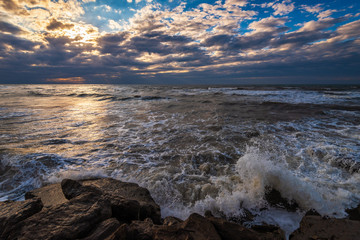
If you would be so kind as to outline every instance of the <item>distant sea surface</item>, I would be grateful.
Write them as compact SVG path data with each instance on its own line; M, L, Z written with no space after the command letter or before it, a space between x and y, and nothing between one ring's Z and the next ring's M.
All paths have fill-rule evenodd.
M252 224L263 221L280 226L288 233L296 228L305 212L312 208L324 215L344 217L346 208L355 207L360 201L360 87L338 87L255 86L227 87L99 85L0 85L0 200L22 200L25 192L49 183L58 182L65 178L112 177L120 180L134 182L149 189L156 202L161 206L163 216L171 215L184 218L193 212L203 213L209 209L215 215L233 218L243 214L242 208L247 208L256 216ZM301 206L298 212L288 212L283 209L269 206L264 197L266 186L277 189L283 197L294 200Z

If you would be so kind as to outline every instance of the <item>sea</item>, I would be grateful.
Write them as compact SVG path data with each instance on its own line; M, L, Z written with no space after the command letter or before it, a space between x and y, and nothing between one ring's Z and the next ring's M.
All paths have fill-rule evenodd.
M149 190L153 198L161 207L162 217L173 216L184 219L194 212L202 214L209 209L215 216L234 219L244 215L246 208L255 217L244 224L251 225L265 223L278 225L288 234L297 228L306 211L314 208L320 215L341 218L346 216L345 209L357 206L360 202L360 86L176 86L140 85L0 85L0 200L23 200L27 191L67 178L80 179L99 177L110 177L123 181L135 182ZM300 205L296 211L289 211L283 207L270 205L265 196L269 188L279 191L282 197Z

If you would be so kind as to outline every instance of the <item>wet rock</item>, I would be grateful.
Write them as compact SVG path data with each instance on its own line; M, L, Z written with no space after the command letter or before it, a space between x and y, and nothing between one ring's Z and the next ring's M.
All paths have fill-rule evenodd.
M88 236L82 239L85 240L102 240L111 237L116 230L121 226L119 221L118 220L114 218L110 218L100 223L92 233Z
M254 217L255 217L248 209L244 208L241 209L242 214L238 216L235 217L231 217L229 220L233 222L243 224L243 223L253 221Z
M15 201L10 201L0 202L0 239L5 239L8 234L15 227L13 226L22 221L39 212L43 208L43 204L39 198L30 199L30 200L14 202Z
M169 216L167 217L163 220L163 225L170 226L180 223L184 222L180 219L175 217Z
M160 208L155 202L146 188L143 188L138 185L134 183L128 183L109 178L102 178L104 179L86 180L80 182L85 186L93 186L98 188L102 190L106 194L115 196L119 196L125 199L138 201L140 205L139 219L142 220L149 217L157 224L161 224L161 217Z
M348 218L351 220L355 220L360 221L360 203L356 208L350 209L346 209L346 211L348 214Z
M358 239L360 235L360 222L346 219L333 219L331 218L325 219L319 216L305 216L302 220L300 224L300 228L298 229L290 235L290 240L315 239L338 239L349 240Z
M338 158L334 160L331 162L332 166L339 168L341 168L347 171L352 174L355 173L359 173L360 171L360 163L351 158L343 157L342 158Z
M281 230L279 231L278 232L279 228L276 228L276 230L272 229L266 229L270 231L271 232L265 232L267 231L256 229L259 231L256 231L252 229L245 228L244 226L234 223L229 222L223 219L217 218L209 218L209 219L216 229L222 240L245 239L253 240L258 239L285 239L284 234Z
M205 217L214 217L211 211L210 210L206 210L204 214Z
M268 203L272 206L277 207L284 208L288 211L292 211L292 212L296 211L299 207L297 203L296 202L292 200L288 200L282 197L280 192L270 187L266 187L265 194L265 198Z
M41 188L30 191L25 194L25 199L41 198L42 204L43 202L44 207L48 207L58 205L64 203L68 201L65 197L62 190L60 182L55 184L52 184Z
M285 239L285 235L284 231L277 226L263 223L262 225L255 225L251 227L251 229L259 233L265 234L264 237L266 236L269 239Z
M130 223L133 220L140 220L140 217L141 207L139 202L134 200L125 199L121 197L109 195L107 193L104 197L110 201L112 210L113 217L122 222Z
M176 224L169 226L157 226L153 228L153 240L175 240L180 239L178 240L184 239L183 240L187 239L206 240L221 240L221 238L217 232L213 224L207 219L198 214L195 213L190 215L188 219L181 223Z
M74 180L68 179L63 179L61 183L61 187L64 195L66 199L71 199L80 195L84 193L89 193L91 192L95 194L96 195L102 195L103 193L99 188L92 186L84 186L79 182Z
M311 209L305 213L305 216L321 216L315 209Z
M30 240L33 239L50 239L54 240L83 238L96 227L99 222L111 217L111 206L109 201L100 197L94 193L86 193L73 198L69 201L53 207L45 208L41 211L22 221L14 226L14 231L12 231L6 239Z

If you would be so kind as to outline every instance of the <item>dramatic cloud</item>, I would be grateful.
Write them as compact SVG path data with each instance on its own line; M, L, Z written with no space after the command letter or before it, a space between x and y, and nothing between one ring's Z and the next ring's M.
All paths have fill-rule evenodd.
M312 1L305 5L303 1L278 0L265 3L244 0L206 1L191 3L168 1L162 4L150 1L121 1L114 3L103 0L7 0L0 3L0 82L5 83L25 82L48 83L192 83L259 83L301 83L301 79L315 83L341 83L341 79L359 83L360 70L356 65L360 64L360 34L359 3L350 5L334 3L323 4Z

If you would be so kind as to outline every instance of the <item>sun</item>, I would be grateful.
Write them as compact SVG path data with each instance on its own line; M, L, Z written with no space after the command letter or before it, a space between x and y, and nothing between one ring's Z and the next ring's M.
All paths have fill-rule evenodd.
M77 43L91 43L95 44L97 39L99 35L98 29L92 26L86 25L87 24L76 23L72 28L68 29L64 29L60 30L58 34L65 36L72 40L72 42Z

